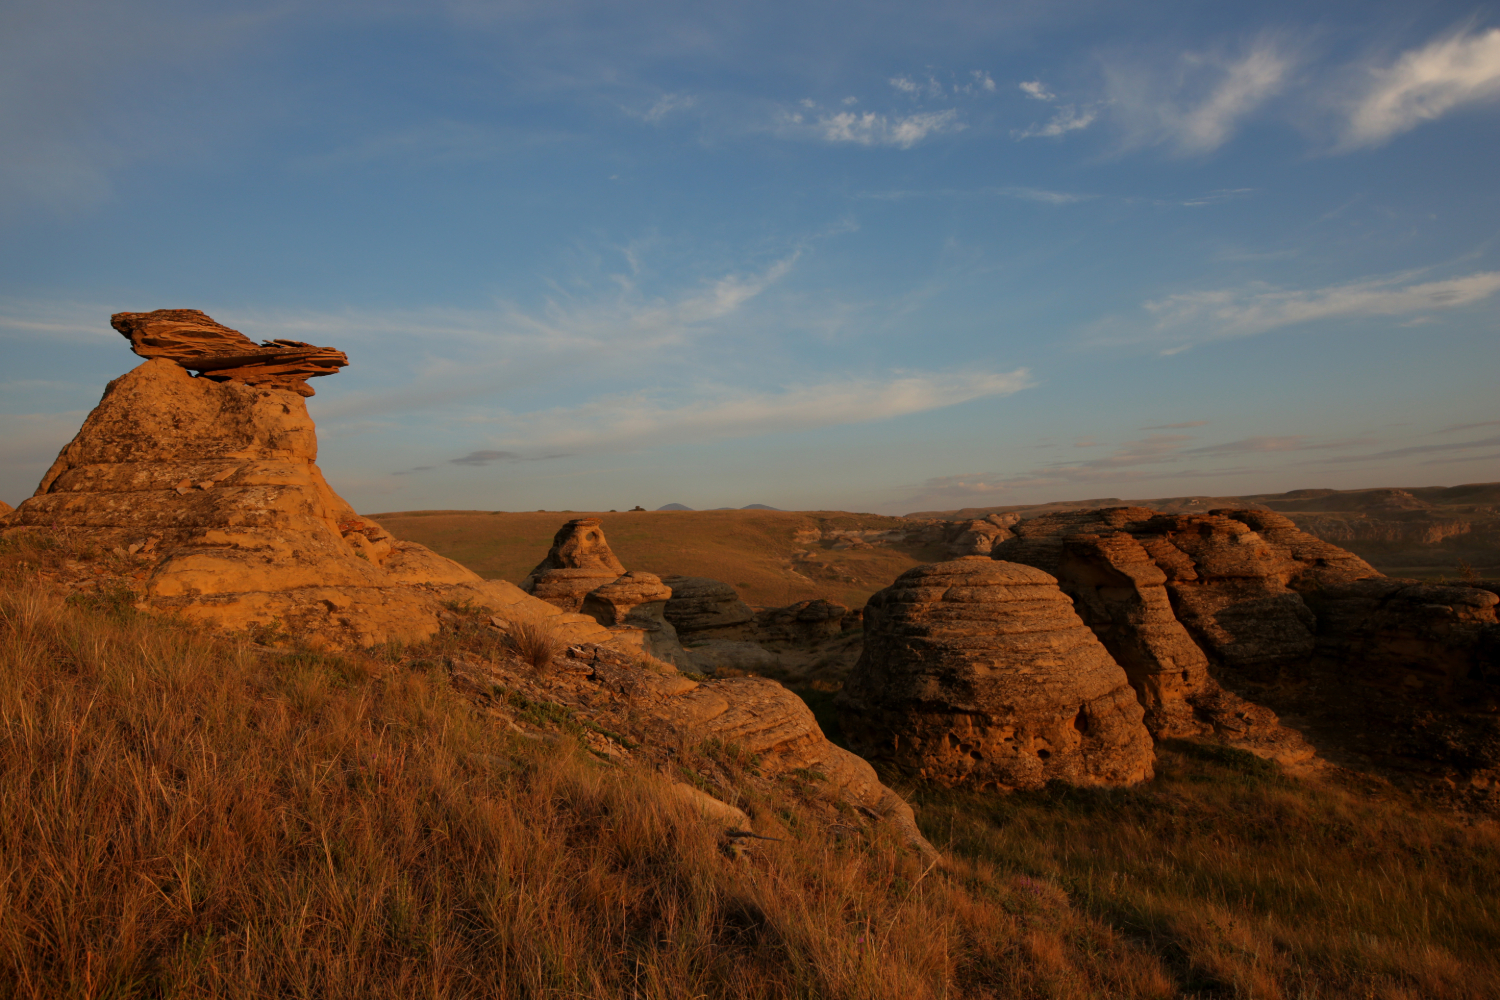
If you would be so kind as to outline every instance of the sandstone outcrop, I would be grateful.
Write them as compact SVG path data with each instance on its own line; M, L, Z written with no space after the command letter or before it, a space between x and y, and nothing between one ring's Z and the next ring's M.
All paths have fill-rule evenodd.
M756 614L757 637L767 640L794 643L814 643L842 633L844 620L850 613L850 609L841 604L823 599L800 601L784 607L764 609Z
M178 362L164 357L149 360L109 384L101 401L46 474L34 495L0 522L5 533L63 530L126 556L142 606L215 622L229 629L266 628L304 634L333 646L364 646L390 639L417 640L435 633L445 602L473 603L506 618L547 618L572 641L610 641L614 634L585 615L567 615L501 581L489 581L417 544L395 541L376 523L360 516L330 489L315 463L318 442L301 393L290 389L194 377Z
M617 744L600 748L611 756L638 757L677 773L677 746L734 745L740 752L758 756L756 781L796 780L808 786L813 797L825 804L830 822L863 824L862 815L888 821L910 845L931 859L938 855L918 830L910 805L881 783L870 764L827 740L805 702L776 682L760 678L740 677L699 683L667 667L653 668L606 648L587 644L570 647L544 676L502 663L456 662L453 681L482 699L492 699L498 686L532 701L549 701L593 723L597 730L630 735L639 745L633 750ZM719 777L711 770L698 775L713 786Z
M625 574L625 568L609 547L602 530L602 521L597 518L585 517L568 521L557 532L547 556L535 567L521 585L521 589L568 611L579 611L587 595L597 588L611 583Z
M334 374L348 363L346 355L334 349L283 339L266 341L259 345L239 332L216 322L201 311L188 309L164 309L146 313L114 313L110 324L130 341L133 352L144 358L166 358L213 381L237 381L247 385L273 387L311 397L315 392L305 383L307 378Z
M864 651L838 698L846 737L864 756L891 761L914 776L942 785L992 789L1035 788L1054 778L1082 785L1129 784L1151 777L1154 758L1152 740L1142 721L1144 713L1123 671L1080 618L1051 575L1029 566L975 556L913 568L871 598L864 612Z
M663 611L672 591L656 575L640 571L628 571L614 581L595 588L584 597L580 611L606 626L642 630L642 649L659 659L681 666L691 663L682 647L673 625L664 618Z
M1310 614L1281 581L1293 572L1294 562L1254 537L1242 523L1228 519L1208 520L1192 514L1168 526L1151 510L1127 507L1053 513L1017 525L1018 537L998 545L994 555L1051 571L1088 625L1126 671L1145 708L1147 726L1158 739L1213 733L1231 745L1290 763L1309 758L1314 752L1297 733L1280 725L1274 713L1224 690L1210 674L1204 638L1221 640L1209 648L1221 664L1239 654L1265 655L1266 635L1280 636L1275 615L1266 631L1231 633L1222 622L1244 620L1233 612L1238 599L1263 612L1268 594L1281 618L1294 624L1292 656L1306 656L1311 647ZM1202 540L1205 532L1250 542L1215 545ZM1286 656L1285 643L1271 646L1273 653ZM1230 665L1243 666L1246 655Z
M753 610L742 600L730 584L709 578L678 576L669 576L662 581L672 589L672 596L664 608L664 616L675 628L680 637L737 639L746 637L755 618Z
M15 509L3 501L0 501L0 516L3 516L12 512Z

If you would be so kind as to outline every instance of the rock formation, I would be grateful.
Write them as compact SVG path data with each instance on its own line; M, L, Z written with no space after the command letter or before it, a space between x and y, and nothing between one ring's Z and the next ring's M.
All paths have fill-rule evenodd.
M629 571L613 581L593 589L583 599L580 611L606 626L643 630L645 634L641 637L643 649L658 659L681 666L691 665L692 661L685 655L673 625L664 618L663 610L672 592L656 575L640 571Z
M822 598L794 603L784 607L766 609L755 614L757 638L792 643L814 643L842 633L844 620L851 610L845 606Z
M838 698L849 743L865 756L892 761L912 775L943 785L991 789L1036 788L1054 778L1081 785L1130 784L1152 776L1153 742L1142 721L1143 711L1124 673L1078 615L1051 575L1032 567L975 556L913 568L870 599L864 614L865 649Z
M231 381L288 390L309 398L315 393L306 383L306 378L333 374L349 363L342 352L301 342L279 339L256 344L238 331L219 324L200 311L188 309L164 309L146 313L117 313L112 316L111 325L131 342L133 352L144 358L165 358L215 381Z
M546 617L571 641L611 641L615 634L584 615L567 615L501 581L489 581L417 544L398 542L332 492L316 465L317 438L301 392L276 386L192 376L180 362L159 356L112 381L75 438L63 449L32 497L0 521L4 534L63 530L127 557L142 606L215 622L231 630L262 627L303 634L334 647L364 646L390 639L417 640L435 633L444 602L473 603L508 619Z
M669 668L654 670L606 648L586 645L569 648L544 677L503 663L457 662L453 681L481 698L492 698L497 686L528 699L558 704L606 732L629 734L638 745L633 751L617 744L601 748L612 755L638 757L674 774L679 770L676 748L716 742L759 756L754 781L770 782L793 777L809 785L826 808L827 819L845 826L864 823L864 816L886 820L914 848L931 859L938 855L917 828L910 805L881 783L870 764L827 740L804 701L774 681L747 676L699 683ZM703 771L697 777L713 783L713 772Z
M0 516L3 516L12 512L15 509L3 501L0 501Z
M1066 589L1070 576L1063 569L1064 539L1078 534L1129 535L1163 574L1173 616L1214 664L1235 669L1252 680L1274 680L1281 670L1306 662L1313 650L1315 619L1294 587L1307 588L1379 575L1365 561L1296 529L1288 519L1267 511L1216 510L1201 514L1163 515L1144 508L1124 507L1053 513L1019 523L1014 530L1018 538L1001 543L995 550L997 558L1013 559L1060 574ZM1133 548L1118 540L1111 544L1139 559Z
M680 637L739 639L747 634L755 616L751 608L741 600L733 587L726 582L700 577L670 576L663 580L672 590L672 597L665 606L664 615L675 628Z
M602 530L602 521L597 518L586 517L568 521L557 532L547 556L535 567L521 585L521 589L568 611L579 611L587 595L597 588L613 582L625 573L625 568L609 547Z
M1240 666L1255 656L1287 656L1286 643L1267 642L1283 634L1285 621L1293 624L1291 657L1306 656L1310 649L1309 616L1298 597L1281 583L1294 563L1253 536L1241 522L1187 515L1167 525L1160 516L1142 507L1052 513L1015 526L1018 537L996 547L994 556L1036 566L1054 574L1084 620L1127 673L1145 708L1147 728L1159 739L1214 733L1232 745L1287 762L1309 758L1314 752L1298 734L1279 725L1274 713L1224 690L1210 674L1208 650L1216 654L1215 663ZM1254 622L1254 611L1265 612L1268 594L1275 612L1267 622ZM1223 624L1248 619L1263 632L1241 627L1233 634ZM1202 539L1217 532L1223 539L1250 540L1216 545ZM1248 614L1236 615L1236 600L1248 604Z

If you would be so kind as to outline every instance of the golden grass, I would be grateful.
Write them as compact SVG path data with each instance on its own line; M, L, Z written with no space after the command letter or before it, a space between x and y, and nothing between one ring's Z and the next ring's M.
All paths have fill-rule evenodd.
M714 511L678 512L531 512L429 511L371 515L396 537L423 544L488 578L519 583L546 554L556 531L570 518L600 516L610 546L627 568L665 575L706 576L733 584L747 603L774 607L823 596L856 608L908 568L947 557L939 550L913 547L818 551L815 559L827 569L804 567L801 577L788 571L793 551L806 546L793 540L796 531L813 528L884 530L911 525L895 517L834 512Z
M269 650L135 614L115 591L64 603L30 575L55 554L0 552L0 997L428 997L851 998L1039 997L1478 998L1500 995L1497 838L1494 828L1285 777L1273 767L1186 744L1163 749L1158 780L1135 790L1060 789L1003 798L929 794L919 804L923 829L952 859L931 871L892 840L838 839L788 792L760 803L786 831L783 841L756 841L747 861L729 858L716 832L662 796L656 775L594 761L573 740L533 741L493 724L453 691L434 651L391 649L347 657Z
M560 654L566 645L565 638L548 619L525 619L507 623L504 640L506 645L517 657L537 670L542 670L550 666L555 657Z

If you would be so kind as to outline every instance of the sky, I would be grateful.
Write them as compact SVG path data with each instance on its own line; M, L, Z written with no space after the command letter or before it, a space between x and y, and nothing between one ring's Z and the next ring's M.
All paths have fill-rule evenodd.
M21 502L113 378L140 363L108 322L112 312L194 307L258 340L287 337L345 350L351 367L312 382L322 471L357 509L591 510L751 505L890 513L1050 501L1500 481L1500 6L1468 3L952 2L497 2L493 0L3 0L0 24L0 500Z

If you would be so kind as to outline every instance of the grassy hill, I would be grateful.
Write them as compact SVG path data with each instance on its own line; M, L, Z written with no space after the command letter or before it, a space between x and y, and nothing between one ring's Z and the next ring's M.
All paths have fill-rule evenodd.
M519 583L546 554L555 531L570 518L589 516L601 517L607 541L627 568L665 575L705 576L730 582L751 605L779 606L806 599L827 597L857 608L907 568L945 557L939 549L911 546L819 551L815 559L796 559L793 554L805 545L796 540L797 532L812 529L889 529L910 525L903 518L836 512L731 511L577 512L538 512L414 511L369 515L398 538L419 542L487 577Z
M735 857L716 831L664 798L656 773L598 759L547 706L533 706L536 725L558 725L544 740L498 725L453 690L441 665L451 646L395 648L338 656L220 636L134 612L128 595L107 590L64 598L44 583L62 560L107 560L100 552L0 541L0 996L22 998L308 997L327 998L812 998L838 1000L969 998L1341 998L1482 1000L1500 993L1500 835L1494 824L1420 809L1394 788L1335 771L1300 776L1239 753L1187 743L1161 747L1156 779L1132 789L1050 788L1035 793L979 796L912 789L924 832L948 857L931 868L887 837L850 837L814 821L800 804L818 776L800 775L758 805L783 831ZM505 656L501 648L468 647L464 656Z

